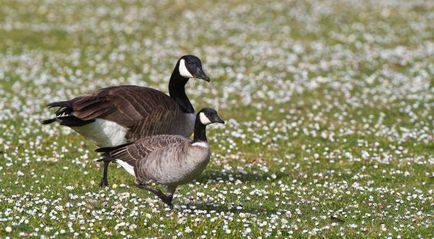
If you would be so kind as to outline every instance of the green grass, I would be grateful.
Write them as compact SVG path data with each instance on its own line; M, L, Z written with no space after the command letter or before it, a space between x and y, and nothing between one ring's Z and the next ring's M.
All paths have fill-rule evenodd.
M434 65L431 16L433 5L427 2L406 2L302 1L260 3L240 1L222 1L203 3L188 1L149 3L138 1L103 2L99 1L72 3L60 1L3 1L0 10L0 237L99 237L220 238L260 237L327 238L433 238L434 133L433 74ZM115 165L109 166L109 189L98 188L101 171L94 145L72 131L55 125L41 126L38 120L49 117L52 112L44 107L50 101L68 99L102 87L123 84L145 85L166 91L168 80L177 59L184 54L196 54L202 59L205 71L212 79L211 83L189 81L187 92L197 110L203 107L215 107L227 123L224 127L209 127L212 158L206 170L197 181L179 188L174 199L175 209L171 211L151 194L135 187L133 178Z

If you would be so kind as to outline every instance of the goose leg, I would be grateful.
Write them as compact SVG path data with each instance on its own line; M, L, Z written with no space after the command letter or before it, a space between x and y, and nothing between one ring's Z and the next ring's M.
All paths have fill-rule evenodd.
M161 190L150 187L146 185L141 184L136 186L142 189L144 189L153 193L158 197L171 208L173 208L172 200L173 198L173 194L172 194L169 196L165 195Z
M103 175L100 183L100 187L108 187L108 181L107 176L109 161L103 161Z
M168 197L169 203L168 202L169 207L173 209L173 205L172 203L173 197L177 187L175 186L167 186L167 191L168 189L169 195L166 197Z

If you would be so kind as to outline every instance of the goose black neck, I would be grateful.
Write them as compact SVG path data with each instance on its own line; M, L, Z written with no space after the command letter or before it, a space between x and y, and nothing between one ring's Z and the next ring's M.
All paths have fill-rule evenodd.
M186 113L194 113L194 109L187 96L185 92L185 85L188 81L189 79L181 76L179 72L179 62L178 62L171 76L171 78L169 84L169 93L171 97L175 100L180 107L183 112Z
M206 131L206 125L205 125L200 122L199 115L197 115L196 118L194 132L194 137L193 142L207 142Z

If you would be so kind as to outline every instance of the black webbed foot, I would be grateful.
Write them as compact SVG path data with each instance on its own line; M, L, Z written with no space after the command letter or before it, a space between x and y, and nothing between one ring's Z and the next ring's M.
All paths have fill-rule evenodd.
M151 192L158 197L166 204L172 209L173 209L173 205L172 202L173 198L173 194L172 194L168 196L164 194L161 190L150 187L146 185L137 185L138 188L144 189Z

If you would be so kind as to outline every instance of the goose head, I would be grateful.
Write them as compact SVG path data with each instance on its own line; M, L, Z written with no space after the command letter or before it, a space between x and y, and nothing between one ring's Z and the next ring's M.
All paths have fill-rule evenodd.
M177 65L178 65L179 74L183 77L186 78L195 78L204 80L209 82L210 78L205 74L202 67L201 60L197 57L193 55L185 55L180 58Z
M216 110L209 108L204 108L198 112L197 117L202 125L207 125L215 123L219 123L224 124L224 121L221 119Z

